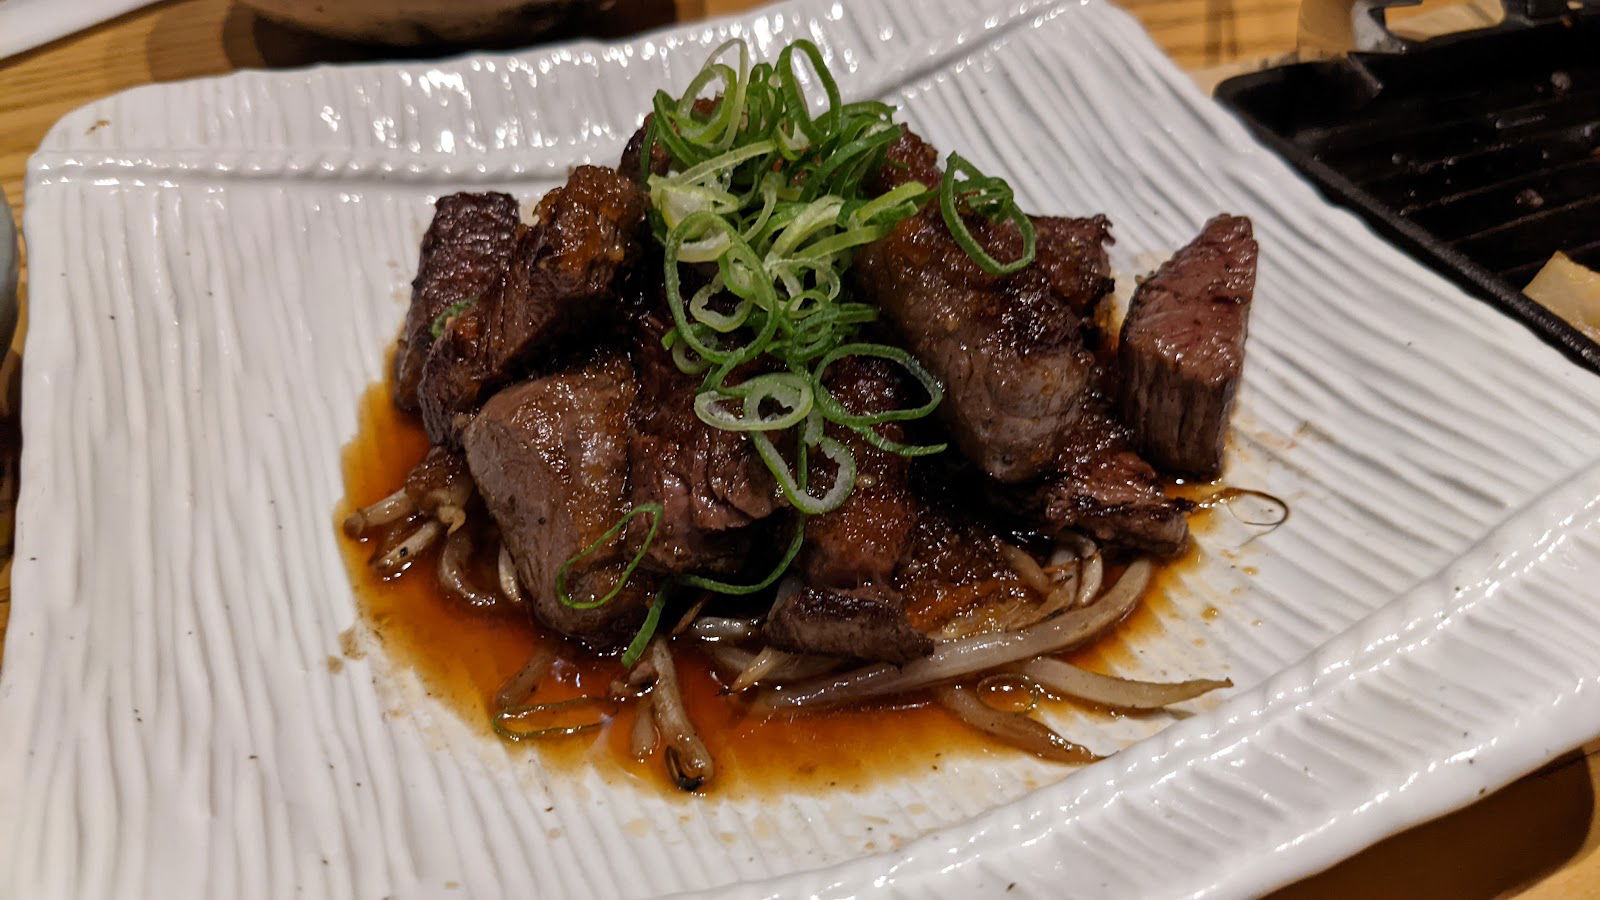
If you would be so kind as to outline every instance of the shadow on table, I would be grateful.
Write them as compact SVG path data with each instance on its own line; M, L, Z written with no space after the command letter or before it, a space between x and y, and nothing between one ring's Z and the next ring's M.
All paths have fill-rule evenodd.
M1531 885L1578 855L1586 847L1596 799L1586 759L1582 752L1574 752L1464 809L1392 837L1326 871L1271 895L1271 900L1317 900L1321 898L1349 898L1358 885L1363 899L1447 897L1459 900L1500 897Z

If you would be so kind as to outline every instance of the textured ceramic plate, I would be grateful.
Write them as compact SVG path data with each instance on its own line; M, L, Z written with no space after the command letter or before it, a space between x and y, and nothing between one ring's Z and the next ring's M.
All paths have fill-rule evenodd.
M1328 206L1191 86L1128 16L1104 4L863 0L778 6L755 17L608 46L590 44L436 64L245 75L130 91L67 117L30 166L26 222L34 314L26 357L26 443L14 610L0 691L0 897L318 897L702 894L969 896L1008 889L1049 896L1248 895L1322 867L1384 835L1467 802L1600 731L1600 383ZM356 627L367 656L334 673L326 663L359 619L332 527L342 445L355 434L358 394L379 375L435 195L461 188L504 187L531 201L578 161L612 160L658 84L685 84L709 45L735 30L767 48L800 34L823 44L850 95L891 98L920 132L1010 179L1033 210L1111 215L1123 288L1223 208L1254 217L1263 251L1250 354L1226 479L1288 499L1293 518L1263 537L1223 515L1139 639L1109 660L1121 673L1231 675L1237 688L1178 716L1057 722L1068 735L1119 756L1076 772L1001 753L951 758L862 787L762 796L675 797L593 772L548 772L535 754L510 754L437 706Z

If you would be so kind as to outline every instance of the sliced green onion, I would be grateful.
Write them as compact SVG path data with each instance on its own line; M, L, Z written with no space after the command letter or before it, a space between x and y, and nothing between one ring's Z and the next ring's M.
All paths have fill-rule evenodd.
M775 152L777 143L769 139L752 143L729 151L700 163L683 172L664 179L653 175L655 180L671 183L690 184L699 182L710 176L732 169L749 159Z
M666 601L667 593L667 585L663 584L658 590L641 626L621 657L621 663L624 668L632 668L642 656L658 626L661 613Z
M807 492L798 481L766 432L752 431L747 433L765 464L771 470L785 497L796 510L806 515L819 515L837 509L847 498L855 484L856 468L853 454L839 442L829 437L821 437L816 444L825 456L837 465L833 486L820 497ZM804 471L805 461L801 456L796 463L797 469Z
M842 114L846 116L863 115L872 116L888 121L892 120L893 115L896 111L896 107L890 104L879 101L867 101L854 101L843 106Z
M889 225L914 213L916 201L929 190L921 182L909 181L861 205L850 213L851 222L858 225L873 224ZM879 223L874 220L882 215L888 222Z
M711 154L684 139L675 126L680 118L676 113L674 100L665 90L658 90L653 99L653 111L655 118L655 126L653 140L665 145L670 156L681 163L693 163L708 158Z
M856 227L844 232L840 232L815 242L804 248L807 254L816 257L828 258L851 248L873 242L884 236L890 230L885 226L867 225Z
M796 39L779 53L776 69L783 81L783 90L789 101L789 112L800 131L814 144L820 144L836 124L842 103L839 90L815 43L805 39ZM814 120L809 114L809 106L799 84L798 73L794 67L794 54L797 49L809 60L817 80L823 87L828 103L828 110L820 117Z
M833 174L865 158L870 159L875 151L884 149L899 137L900 128L884 125L877 130L868 130L866 134L841 147L832 150L823 164L808 175L805 191L811 196L818 196L825 190Z
M709 308L709 302L724 287L720 276L696 292L689 304L689 312L696 321L718 332L725 333L731 332L742 326L748 319L753 309L752 301L741 299L736 305L732 313L725 314Z
M770 346L780 320L778 316L757 310L752 313L752 318L760 320L758 332L750 342L724 355L716 368L712 369L700 387L700 391L720 389L726 378L733 370L758 356L766 347Z
M919 457L941 453L948 449L948 443L942 443L922 445L897 442L884 437L872 426L847 426L873 446L884 451L907 457Z
M828 420L850 427L870 426L887 422L912 420L929 415L943 399L943 390L937 379L916 361L912 355L902 349L883 344L854 343L839 346L822 357L814 369L814 389L817 407ZM899 365L911 374L921 385L929 396L928 402L916 407L860 414L850 412L823 386L823 374L828 367L845 356L868 356L886 359Z
M687 354L693 351L683 342L675 342L670 348L675 366L684 374L693 375L702 374L711 368L711 363L705 359L694 360L690 359ZM668 335L674 337L677 333L675 329Z
M603 606L615 598L623 589L653 542L664 511L660 503L647 503L633 507L615 524L597 540L566 561L558 568L556 578L556 595L562 604L575 609L590 609ZM615 538L633 518L642 514L651 515L651 523L646 536L640 547L622 571L614 587L602 597L594 600L580 601L570 597L567 580L571 569L582 560L592 555Z
M701 340L690 327L681 290L680 256L688 236L698 230L719 231L728 236L728 247L722 259L737 259L756 271L761 268L760 262L750 247L726 221L708 212L696 212L680 222L668 236L664 249L666 290L670 309L680 337L701 357L714 362L723 362L741 354L715 348ZM777 304L770 282L758 279L751 285L749 298L765 309L771 309ZM752 358L762 349L757 345L746 358ZM724 273L730 287L737 291L737 286Z
M780 188L781 176L774 172L769 172L759 183L758 190L762 200L762 208L752 221L741 230L742 235L748 242L762 232L776 207Z
M824 197L806 204L779 232L766 254L767 258L782 258L794 255L794 250L808 237L832 226L836 223L843 202L837 197Z
M984 176L968 161L953 152L948 157L945 171L940 184L939 199L942 216L952 236L967 254L986 272L992 275L1007 275L1019 271L1034 261L1036 250L1036 234L1031 220L1024 214L1011 197L1009 187L998 193L994 185L1005 183ZM966 175L965 186L978 192L978 206L968 205L974 211L994 221L1009 220L1016 224L1023 238L1022 255L1007 264L997 261L981 247L968 228L957 206L957 174Z
M431 336L436 340L441 337L448 321L476 303L478 299L475 295L451 304L433 320L430 326Z
M681 584L729 595L742 596L757 593L771 587L785 574L802 547L804 541L806 516L796 516L796 524L789 543L784 553L770 573L757 583L741 585L695 575L682 575L676 579Z
M1033 260L1036 238L1005 180L986 176L954 153L937 192L913 181L873 197L862 190L869 176L888 162L888 148L904 134L892 106L874 100L845 103L817 45L805 39L792 42L770 63L751 63L749 47L737 38L717 46L682 95L655 94L651 124L644 136L644 180L650 190L650 226L663 244L666 293L673 326L662 339L678 370L702 376L693 405L698 418L715 428L744 433L799 516L793 540L774 573L756 585L735 585L694 575L679 576L675 583L728 593L753 593L774 584L792 563L803 541L805 517L837 509L855 488L856 464L850 449L825 433L824 421L850 430L874 447L909 457L941 452L945 445L913 445L890 440L878 433L878 425L928 416L944 396L939 382L902 349L858 341L862 326L878 318L876 306L853 299L843 274L857 248L875 241L937 197L953 237L982 269L999 275L1018 270ZM850 354L883 358L904 367L929 394L921 405L869 414L852 413L822 386L829 365ZM980 248L961 215L1014 222L1023 235L1023 258L1001 264ZM820 493L807 489L809 459L819 453L835 465L833 483ZM716 277L685 298L681 266L715 262ZM663 602L660 595L625 659L648 644ZM652 147L663 146L670 161L665 175L648 172ZM759 374L728 382L759 358ZM712 107L696 103L707 93L719 94Z
M800 424L812 410L814 401L812 386L807 379L793 373L771 373L754 377L736 385L722 388L720 392L707 391L696 395L694 406L697 416L706 423L722 430L751 432L783 430ZM787 409L779 416L765 417L760 407L769 400ZM720 404L727 399L742 399L742 415L732 415Z
M617 703L609 697L585 695L561 701L512 707L498 711L491 718L491 728L502 738L513 743L531 739L543 739L576 735L600 727L607 717L603 714L596 721L573 725L554 725L527 731L520 731L510 727L510 723L536 713L548 713L587 706L600 707L614 713Z
M651 164L656 142L657 121L652 115L645 126L640 145L640 170L638 174L638 179L641 184L646 183L653 173Z

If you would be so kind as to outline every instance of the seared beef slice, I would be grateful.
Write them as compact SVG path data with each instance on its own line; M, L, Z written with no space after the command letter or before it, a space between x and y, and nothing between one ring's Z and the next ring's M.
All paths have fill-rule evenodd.
M1156 471L1130 449L1127 429L1111 418L1103 400L1091 397L1079 421L1072 428L1060 460L1061 473L1044 484L1041 505L1044 518L1055 530L1069 529L1092 536L1100 542L1163 556L1175 555L1188 542L1187 501L1166 496Z
M665 176L669 170L672 160L664 142L658 139L652 142L650 150L649 171L644 170L644 139L656 120L653 112L646 115L639 126L626 143L616 170L627 177L643 182L651 175ZM707 115L714 113L721 99L701 97L693 101L696 114Z
M1157 467L1210 478L1220 475L1226 430L1243 366L1248 316L1256 277L1257 247L1248 218L1221 215L1208 222L1199 237L1176 254L1136 290L1122 332L1118 356L1122 379L1119 394L1121 416L1133 430L1136 448Z
M394 359L394 403L402 409L415 412L418 407L417 389L426 357L435 340L431 330L436 319L454 304L480 298L502 278L515 244L519 219L516 200L503 193L457 193L438 198L432 223L423 237L417 273L412 283L412 297Z
M933 652L934 642L909 624L899 598L877 590L868 588L849 591L803 589L775 603L764 626L763 635L771 646L792 652L845 657L902 664Z
M616 311L616 282L619 271L638 255L646 200L636 183L607 168L579 166L565 185L550 192L538 204L535 224L519 238L505 276L474 305L452 319L425 362L418 396L424 422L433 443L453 443L460 426L455 417L472 411L494 389L523 374L528 363L551 353L557 340Z
M937 151L915 132L904 130L887 148L885 154L885 163L873 173L865 186L870 193L881 194L914 180L930 190L937 190L942 177Z
M631 367L615 356L570 372L553 375L506 388L488 401L464 432L463 441L472 475L497 525L538 618L559 632L599 646L612 646L626 639L639 625L651 599L645 576L638 573L610 603L593 609L574 609L557 599L556 578L560 566L603 536L629 509L627 414L636 392ZM581 601L601 598L615 586L626 561L620 540L610 542L574 566L567 583L571 597Z
M639 367L640 389L635 409L630 449L634 503L661 503L663 514L645 564L659 573L708 572L727 574L736 571L750 555L753 532L749 526L775 512L779 491L770 473L744 434L715 428L702 421L692 407L700 378L681 373L660 341L668 325L657 316L645 316L639 331L636 357ZM648 533L648 520L640 516L628 535L636 547Z
M1036 262L1011 276L987 275L952 238L935 203L917 214L897 224L888 236L860 250L854 269L858 284L881 308L919 361L943 382L947 393L939 411L959 448L990 476L1005 482L1025 481L1043 474L1053 464L1067 428L1076 418L1092 360L1082 341L1083 317L1110 290L1109 263L1103 246L1111 240L1106 219L1035 219L1040 235ZM997 259L1017 258L1023 244L1016 225L969 217L968 224L976 239Z
M806 543L802 563L808 584L820 588L848 588L869 584L887 584L906 549L918 510L909 485L909 459L874 446L855 431L830 423L827 431L853 453L858 473L854 490L838 509L812 518L807 525ZM852 414L872 414L902 408L922 401L911 397L892 363L869 357L847 357L833 364L826 375L826 388ZM904 427L892 422L876 426L879 435L891 441L905 442Z

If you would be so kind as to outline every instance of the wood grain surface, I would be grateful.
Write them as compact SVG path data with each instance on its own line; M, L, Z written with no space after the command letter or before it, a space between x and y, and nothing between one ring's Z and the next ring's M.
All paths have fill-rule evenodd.
M1327 871L1278 892L1278 898L1535 898L1600 897L1600 844L1596 797L1600 780L1599 743L1573 753L1458 812L1392 837ZM405 53L318 37L274 24L227 0L170 0L0 63L0 184L19 221L24 202L22 183L27 159L56 119L88 101L135 85L230 72L242 68L275 68L330 62L441 55L440 50ZM1195 71L1202 84L1213 84L1224 72L1288 54L1296 48L1300 0L1118 0L1144 23L1158 43L1183 67ZM552 39L578 35L614 36L671 22L738 11L760 5L752 0L624 0L609 15L564 26ZM16 419L17 356L13 351L0 369L0 451L6 451L5 422ZM0 562L0 638L10 603L8 551ZM8 544L11 524L0 495L0 537ZM1429 8L1449 0L1429 0Z

